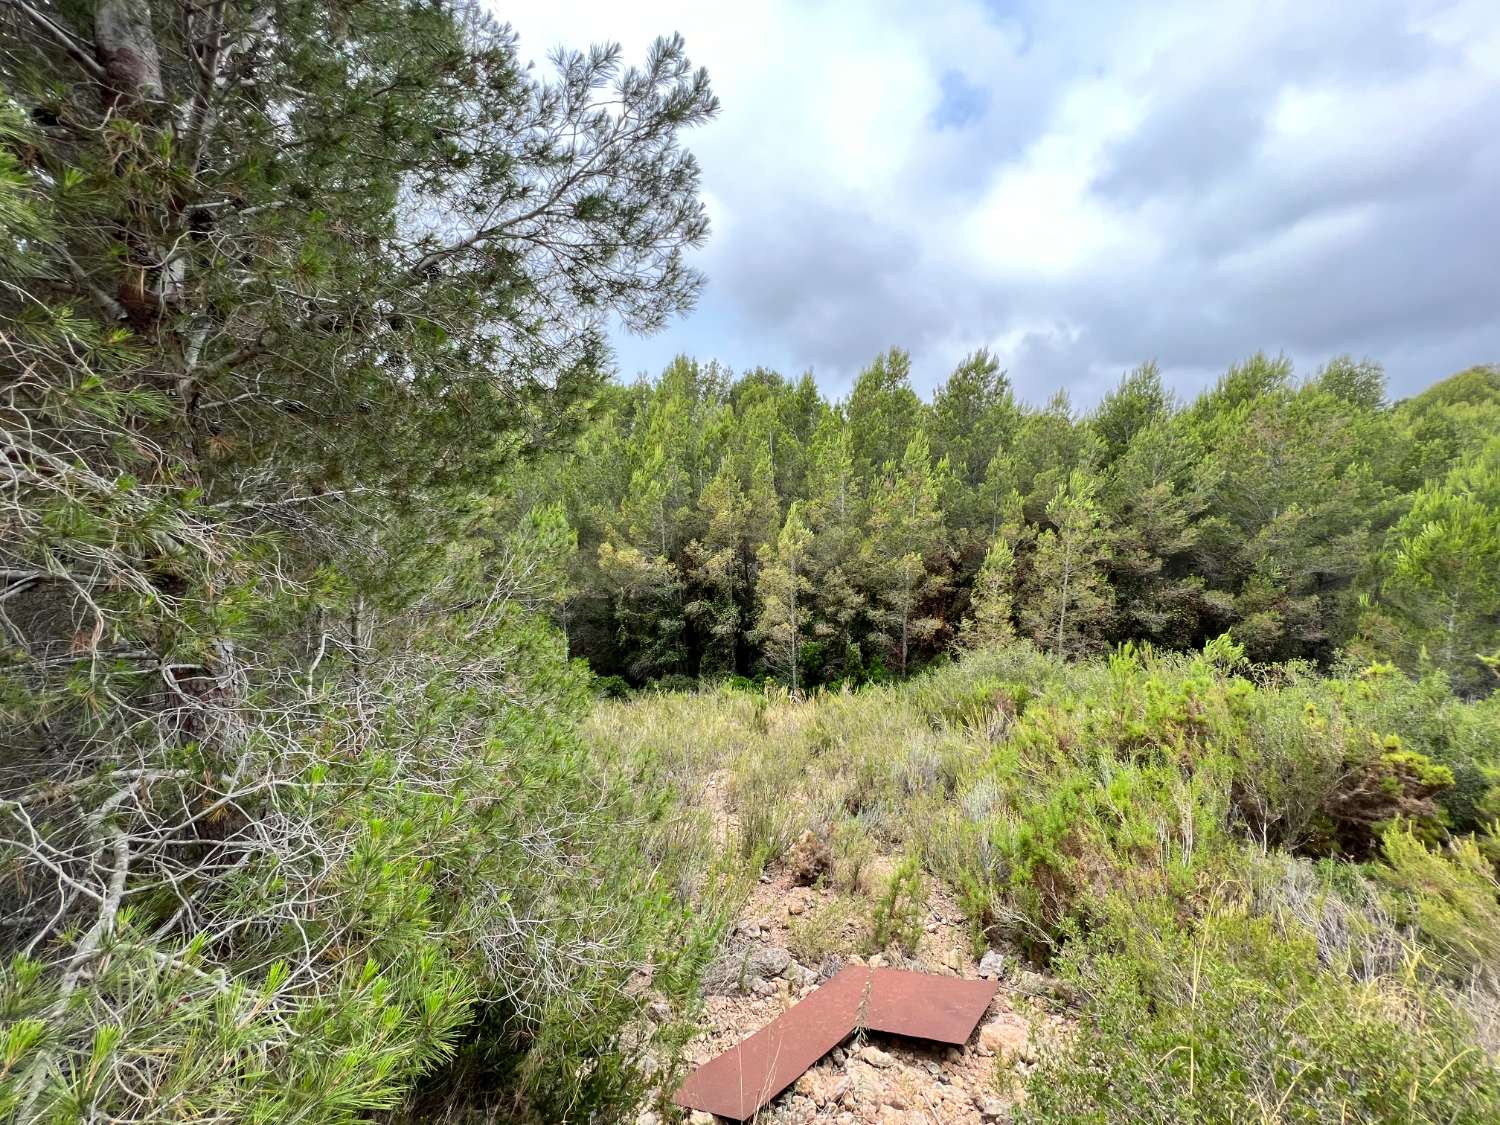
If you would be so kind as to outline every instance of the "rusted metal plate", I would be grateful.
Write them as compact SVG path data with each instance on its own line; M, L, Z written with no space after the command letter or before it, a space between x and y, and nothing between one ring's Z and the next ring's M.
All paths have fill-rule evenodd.
M887 968L871 969L872 981L863 1025L868 1029L958 1046L966 1042L983 1016L998 987L997 981L954 978Z
M674 1099L679 1105L739 1121L747 1120L858 1027L960 1046L969 1038L997 989L997 982L953 978L882 968L873 970L857 965L848 967L754 1035L698 1068L676 1092Z
M698 1068L676 1092L674 1100L681 1105L743 1122L852 1033L864 995L870 972L862 966L847 967L761 1030Z

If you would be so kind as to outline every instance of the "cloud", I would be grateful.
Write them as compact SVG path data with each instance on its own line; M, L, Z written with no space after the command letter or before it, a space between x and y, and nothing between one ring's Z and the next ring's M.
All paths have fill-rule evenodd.
M1136 363L1152 357L1186 394L1253 350L1284 351L1306 370L1341 352L1382 360L1399 395L1472 363L1500 360L1500 256L1493 253L1500 208L1500 11L1490 1L1442 3L1227 0L1219 4L884 3L782 0L730 7L651 0L629 5L559 0L528 13L505 10L538 63L553 46L616 39L637 59L655 35L680 29L724 101L722 118L687 138L699 158L715 233L696 261L711 279L698 311L654 338L619 337L622 371L656 370L680 350L744 369L762 364L793 374L811 368L827 391L840 394L865 362L892 343L912 350L918 389L931 388L967 352L983 344L1000 353L1022 393L1039 401L1061 387L1086 405Z

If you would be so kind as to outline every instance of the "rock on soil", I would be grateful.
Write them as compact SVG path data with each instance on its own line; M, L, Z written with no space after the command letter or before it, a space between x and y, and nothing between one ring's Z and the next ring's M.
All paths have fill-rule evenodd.
M993 949L980 964L973 961L963 915L943 886L933 884L923 937L913 957L875 956L867 960L907 969L975 977L988 968L1003 982L975 1037L963 1049L875 1034L859 1036L831 1052L770 1103L756 1119L764 1125L892 1125L909 1122L930 1125L1004 1125L1023 1093L1018 1080L1036 1059L1035 1042L1065 1036L1069 1024L1054 1008L1062 984L1028 970L1003 974L1004 956ZM789 954L789 903L797 902L810 911L830 892L797 884L801 876L781 866L753 889L729 947L721 956L724 984L708 987L699 1035L687 1048L688 1063L696 1067L754 1033L799 1000L829 974L804 968ZM743 966L746 992L738 986ZM838 960L833 958L826 969L837 970Z

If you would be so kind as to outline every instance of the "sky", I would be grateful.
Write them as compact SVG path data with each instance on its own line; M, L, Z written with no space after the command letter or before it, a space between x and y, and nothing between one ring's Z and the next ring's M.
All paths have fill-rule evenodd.
M717 120L684 136L702 166L701 189L714 229L692 261L709 279L696 310L651 338L615 333L621 377L656 373L680 352L742 370L766 365L792 377L810 369L825 393L839 398L874 355L893 345L911 352L913 385L925 395L976 347L996 353L1022 397L1038 403L1065 388L1078 406L1091 405L1131 367L1154 358L1173 389L1188 396L1255 351L1287 354L1304 374L1340 353L1381 362L1396 398L1476 363L1500 361L1500 2L1212 0L1188 3L1000 2L552 0L497 8L541 70L553 48L614 40L638 63L655 35L680 31L695 64L706 66L723 108Z

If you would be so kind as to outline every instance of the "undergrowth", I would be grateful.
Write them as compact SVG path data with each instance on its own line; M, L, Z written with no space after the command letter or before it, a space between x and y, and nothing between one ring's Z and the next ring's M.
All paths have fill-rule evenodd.
M1228 637L1186 656L1127 646L1104 660L1067 664L1023 644L982 652L904 683L795 699L784 693L709 689L599 704L590 728L595 747L636 777L689 794L715 779L727 804L717 812L739 854L772 861L805 832L829 841L834 889L870 901L870 947L903 946L919 931L926 880L944 883L965 908L976 951L1004 944L1073 981L1082 1006L1077 1033L1032 1075L1028 1112L1034 1120L1500 1120L1495 1054L1500 1045L1500 907L1494 866L1500 847L1492 812L1500 807L1500 699L1459 701L1437 674L1414 680L1383 664L1338 666L1330 676L1299 665L1251 666ZM799 921L792 938L811 956L848 940L842 903ZM887 879L870 879L876 854L909 856Z

